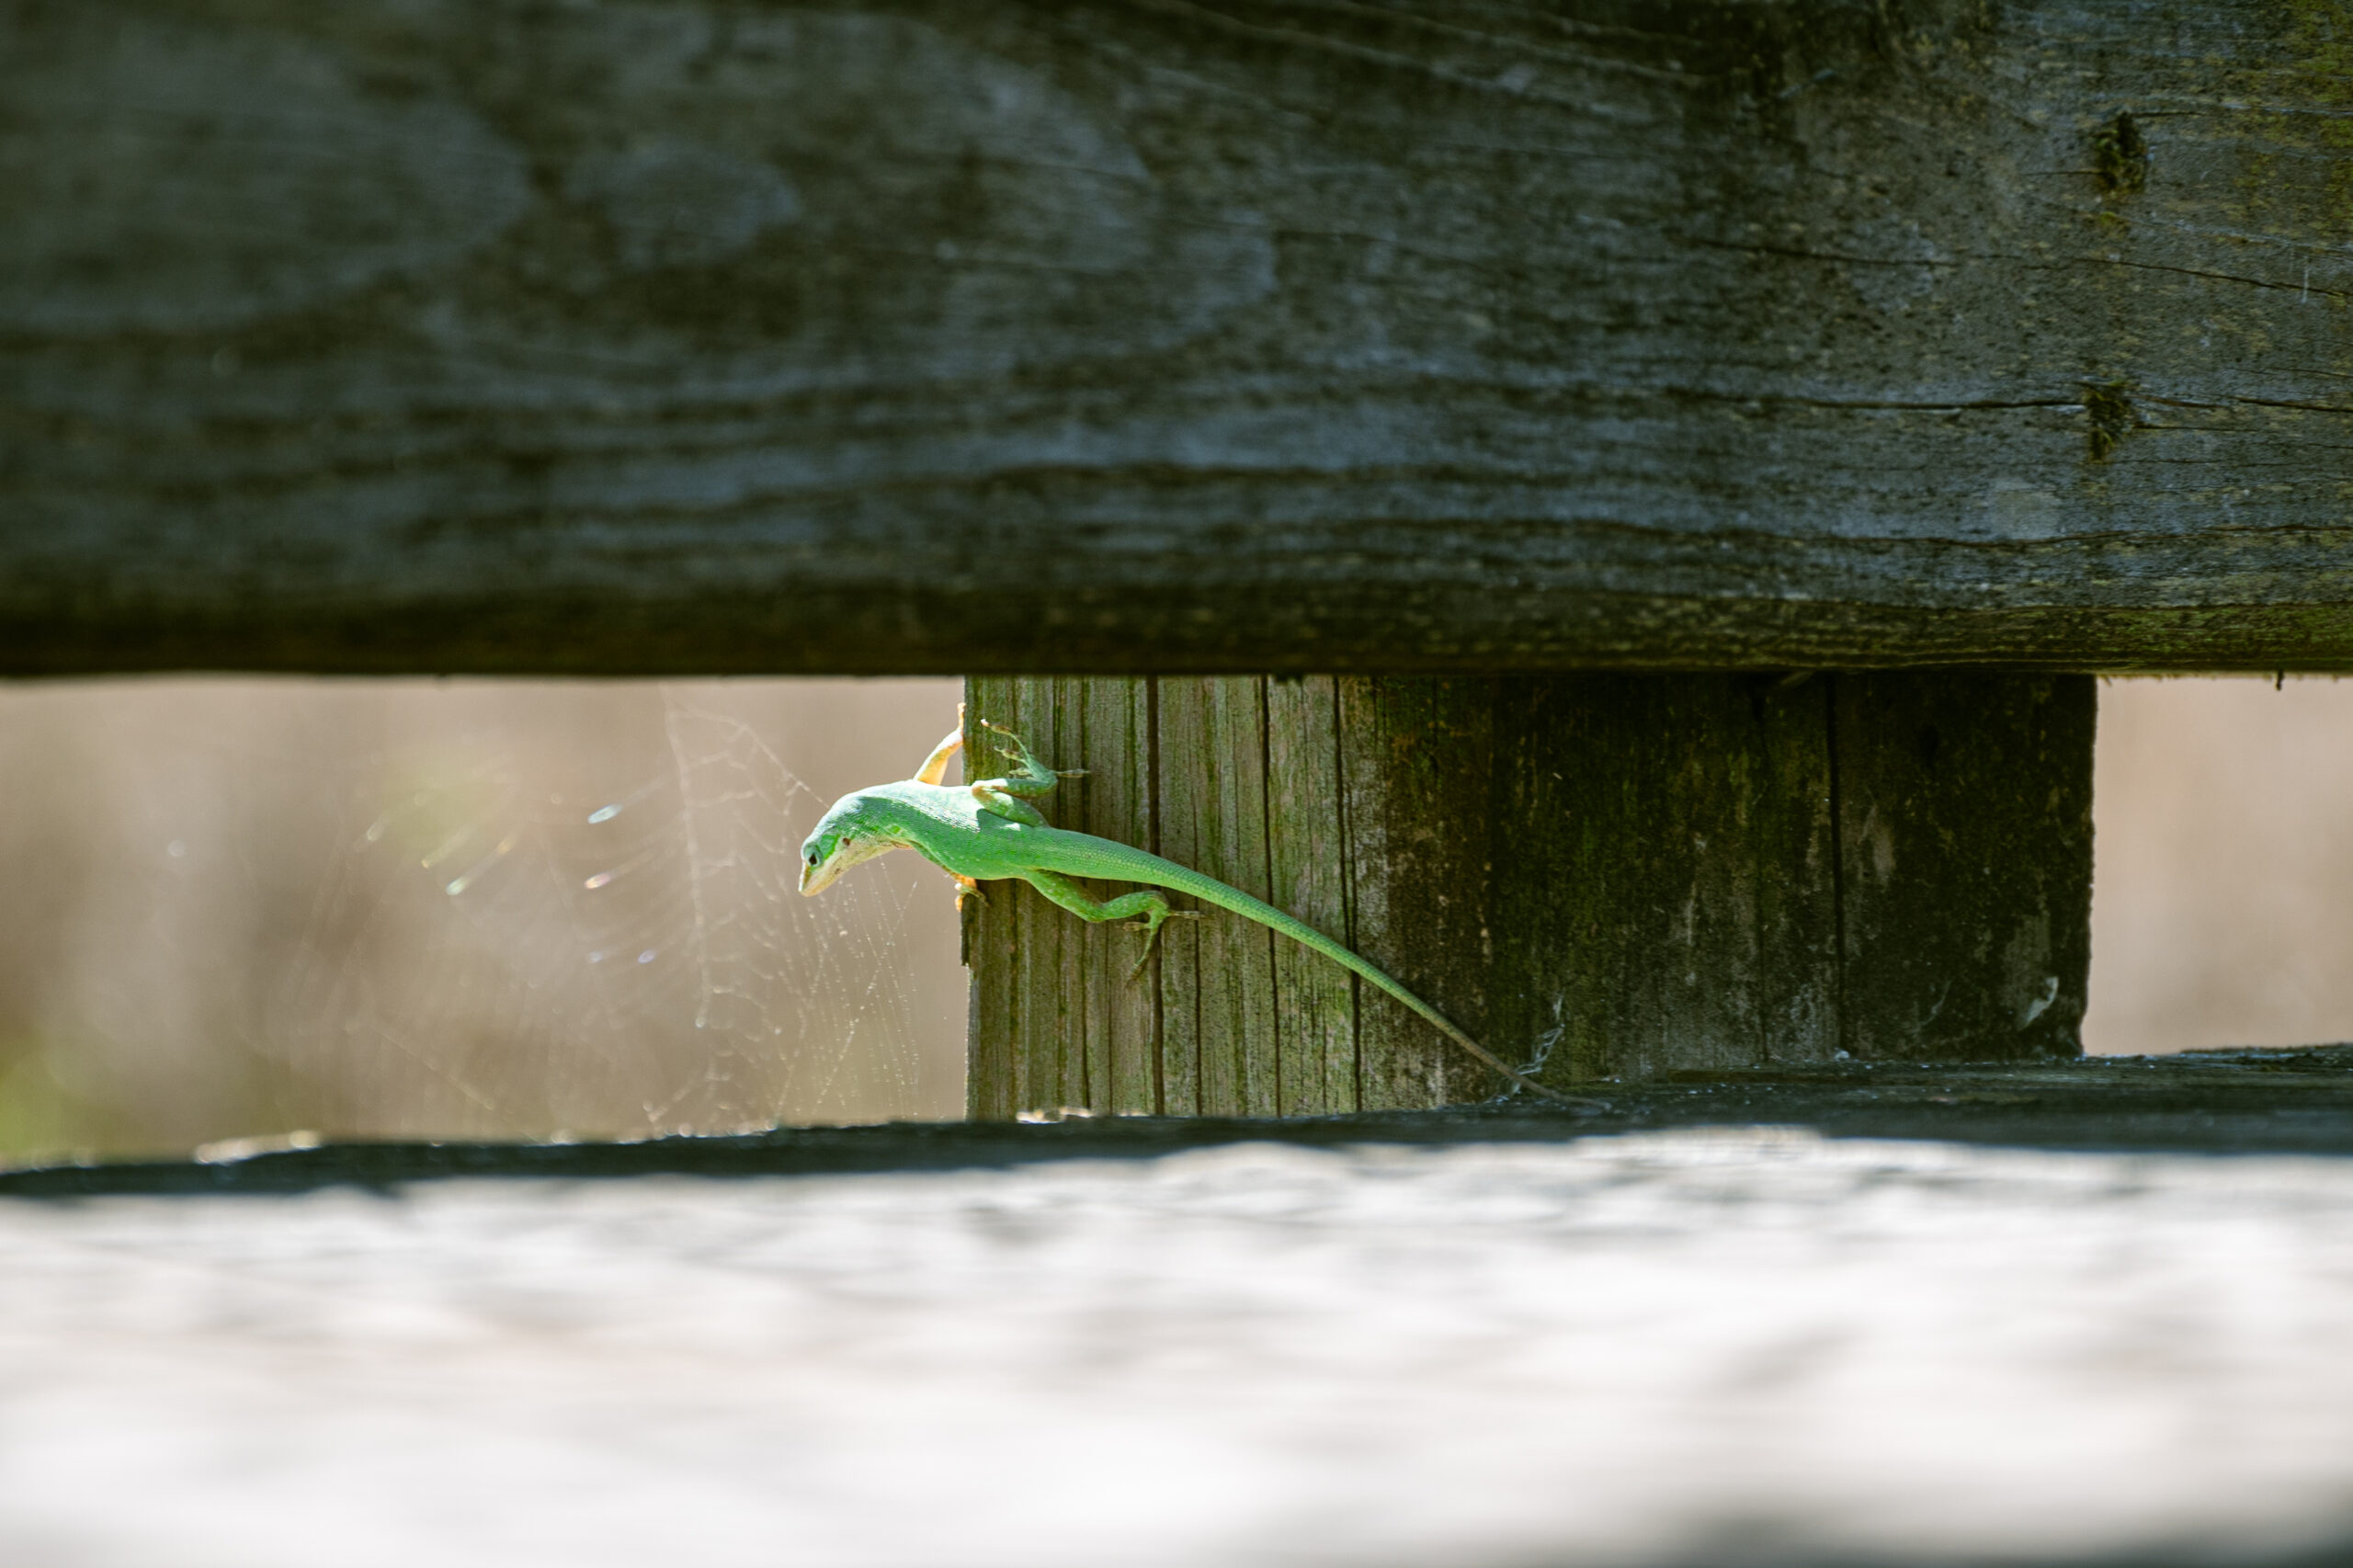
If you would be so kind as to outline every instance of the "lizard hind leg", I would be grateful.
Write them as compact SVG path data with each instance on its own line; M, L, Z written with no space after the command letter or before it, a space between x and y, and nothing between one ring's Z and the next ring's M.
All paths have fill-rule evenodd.
M1138 957L1130 972L1131 982L1141 979L1152 957L1162 926L1169 919L1200 919L1205 917L1201 911L1171 909L1164 896L1155 891L1131 893L1107 903L1105 907L1110 918L1131 913L1142 917L1128 923L1124 928L1144 932L1144 939Z
M1131 981L1140 978L1150 959L1162 925L1170 918L1201 919L1201 912L1172 910L1165 895L1156 889L1143 889L1106 900L1096 900L1067 878L1042 870L1031 870L1021 874L1047 898L1067 911L1092 923L1133 919L1128 928L1145 932L1144 947L1131 972Z

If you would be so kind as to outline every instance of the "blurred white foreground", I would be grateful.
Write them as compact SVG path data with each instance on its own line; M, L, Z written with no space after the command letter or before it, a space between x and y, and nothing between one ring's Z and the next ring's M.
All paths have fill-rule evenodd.
M1229 1148L1152 1162L1068 1164L1006 1172L699 1183L454 1185L369 1196L0 1204L0 1562L59 1568L407 1568L414 1564L972 1565L1716 1563L2076 1559L2199 1549L2243 1563L2353 1528L2353 1162L2074 1155L1818 1140L1764 1129L1428 1151Z

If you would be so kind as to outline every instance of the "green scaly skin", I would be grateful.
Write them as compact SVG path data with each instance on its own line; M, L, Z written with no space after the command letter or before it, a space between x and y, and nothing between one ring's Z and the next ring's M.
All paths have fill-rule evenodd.
M1091 923L1131 918L1145 938L1133 975L1141 975L1163 923L1171 918L1200 918L1199 912L1173 911L1158 889L1170 889L1258 922L1328 958L1397 999L1490 1069L1539 1096L1572 1107L1604 1108L1603 1102L1560 1094L1511 1068L1400 983L1346 947L1280 910L1222 882L1146 851L1096 835L1051 827L1031 801L1051 793L1063 776L1040 763L1017 735L983 722L1006 743L1000 751L1017 768L1012 775L953 788L938 782L961 743L961 733L947 737L914 778L852 792L835 803L803 844L800 890L807 896L822 891L848 868L892 849L912 848L955 877L965 892L976 893L982 881L1024 880L1057 905ZM1076 877L1148 884L1146 889L1098 902L1068 880Z

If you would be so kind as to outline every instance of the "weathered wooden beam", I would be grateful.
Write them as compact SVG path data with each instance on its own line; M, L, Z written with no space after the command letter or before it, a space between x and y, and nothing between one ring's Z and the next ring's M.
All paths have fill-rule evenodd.
M1860 1062L2024 1062L2075 1055L2088 976L2093 684L2088 676L1904 671L1813 677L1587 675L1540 677L1073 677L972 681L967 712L1020 731L1053 766L1091 770L1058 790L1051 820L1160 850L1276 903L1372 959L1510 1060L1560 1085ZM973 917L970 1108L983 1119L1074 1106L1100 1113L1263 1116L1427 1108L1493 1093L1491 1075L1404 1009L1297 945L1222 912L1170 926L1144 980L1129 979L1140 937L1077 921L1018 883L995 883Z
M2097 0L1535 0L1340 6L1300 0L847 0L816 11L722 0L550 6L531 0L7 0L0 28L0 668L22 673L201 665L358 670L1513 670L1903 665L2341 667L2353 660L2352 5L2247 0L2164 6Z
M783 1128L747 1134L670 1136L621 1142L333 1142L200 1160L78 1158L0 1169L0 1199L46 1200L121 1196L284 1195L339 1187L386 1189L440 1181L570 1180L680 1176L716 1179L1005 1168L1055 1161L1154 1158L1248 1141L1318 1149L1539 1142L1603 1134L1756 1122L1813 1130L1825 1138L1886 1139L2087 1151L2353 1154L2353 1051L2338 1046L2215 1051L1970 1066L1853 1063L1739 1073L1709 1080L1610 1090L1611 1111L1597 1117L1530 1104L1505 1116L1474 1109L1269 1121L1205 1119L1074 1119L1020 1128L985 1121Z

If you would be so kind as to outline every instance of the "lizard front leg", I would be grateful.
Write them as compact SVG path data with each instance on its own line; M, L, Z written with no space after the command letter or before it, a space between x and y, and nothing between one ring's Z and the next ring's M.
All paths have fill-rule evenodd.
M1201 919L1201 912L1172 910L1164 895L1157 889L1143 889L1104 901L1095 900L1069 879L1049 871L1031 869L1018 874L1055 904L1083 919L1096 923L1138 917L1129 928L1142 930L1146 934L1142 951L1131 972L1131 980L1140 977L1150 957L1162 925L1170 918Z
M1054 771L1037 759L1018 735L984 719L980 725L1010 744L999 746L1000 755L1016 763L1016 772L1006 777L978 781L970 786L970 792L984 811L1029 825L1046 826L1045 817L1030 801L1051 793L1062 778L1084 776L1084 770Z

